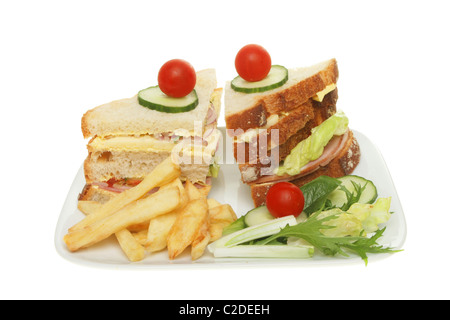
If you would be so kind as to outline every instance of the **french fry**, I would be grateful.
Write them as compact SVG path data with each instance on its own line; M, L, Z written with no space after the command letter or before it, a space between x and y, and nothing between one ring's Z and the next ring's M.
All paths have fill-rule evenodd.
M210 210L215 207L221 206L222 204L216 200L212 198L208 198L207 201L208 206L209 210Z
M210 224L209 228L210 238L210 243L218 239L222 236L223 229L230 224L236 220L237 220L237 217L231 206L227 204L221 205L209 209L209 214Z
M195 239L200 229L203 225L208 217L208 210L206 198L202 197L199 199L191 200L179 213L168 235L167 244L169 259L173 259L183 252Z
M202 198L203 197L204 197L200 190L196 187L188 180L185 183L185 189L187 194L190 201Z
M162 215L153 219L149 221L148 231L147 234L147 238L144 244L147 250L151 252L155 252L160 251L166 248L167 244L167 238L170 230L175 221L178 214L181 209L186 205L189 200L189 197L183 184L179 178L178 178L173 181L161 187L160 190L171 187L175 187L179 188L180 192L181 203L180 208L175 211Z
M180 192L178 188L174 187L169 189L159 191L149 196L134 202L125 207L113 214L101 220L95 222L81 229L69 233L65 235L64 240L67 246L70 251L76 251L82 248L88 247L107 238L111 235L132 225L141 223L163 214L176 210L180 204Z
M122 230L115 233L115 235L122 249L130 261L134 262L142 260L145 256L145 249L142 244L137 241L131 233L131 231L137 231L142 230L146 231L148 228L149 222L145 222L143 223L134 225ZM85 201L83 200L78 202L78 209L87 215L92 214L97 211L102 204L98 202L94 201ZM132 237L133 239L129 238ZM145 235L146 238L146 232Z
M133 237L135 238L137 242L141 244L141 245L145 247L145 244L147 240L147 230L143 230L136 232L132 232Z
M146 239L145 243L145 247L148 251L153 252L161 251L166 248L168 235L176 219L180 209L175 211L167 213L150 220Z
M162 190L173 187L178 187L180 191L180 195L182 206L184 206L189 200L189 198L185 188L183 185L183 184L179 178L177 178L172 181L160 187L160 190Z
M207 197L208 196L210 191L212 187L211 185L205 185L200 188L199 189L199 190L204 197Z
M206 248L210 241L211 236L209 230L210 225L209 223L209 219L207 218L199 229L197 234L191 245L191 258L192 260L196 260L202 256Z
M142 197L153 188L164 185L180 176L180 167L172 161L171 157L168 158L155 167L155 169L144 178L143 181L136 186L121 193L114 197L99 208L99 210L94 213L87 216L81 221L69 229L70 232L83 229L85 227L93 223L101 220L111 215Z
M94 213L100 208L102 204L101 203L96 201L91 201L82 200L78 201L78 209L83 213L86 215L92 214Z
M99 202L94 201L90 201L80 200L82 201L78 201L78 209L84 213L86 215L92 214L95 213L102 204ZM145 221L145 222L129 226L127 229L131 232L137 232L143 230L147 230L149 225L149 221Z
M210 218L212 223L221 222L223 221L228 222L233 222L238 219L232 207L228 204L223 204L225 205L220 205L209 209Z
M207 246L210 241L211 235L209 231L210 228L209 213L208 211L207 217L204 220L193 240L191 246L191 259L196 260L202 256ZM205 187L199 189L191 183L186 183L186 188L189 195L190 199L198 199L205 198L209 192L209 190L206 194L202 191ZM209 208L208 202L206 202L207 207Z
M116 232L115 235L118 241L121 248L131 262L135 262L143 260L145 256L145 249L135 238L129 230L123 228L123 230Z
M128 230L131 232L137 232L144 231L148 230L149 222L151 221L145 221L140 223L139 223L128 226L127 229Z

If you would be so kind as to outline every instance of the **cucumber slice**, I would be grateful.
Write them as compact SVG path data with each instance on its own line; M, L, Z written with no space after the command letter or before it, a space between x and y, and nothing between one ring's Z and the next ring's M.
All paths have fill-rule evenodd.
M366 179L359 176L353 175L349 175L341 177L337 179L341 181L341 186L346 187L349 191L353 193L355 189L352 182L353 182L365 188L362 193L358 202L359 203L368 204L372 204L376 199L378 195L377 190L375 186L372 181ZM338 188L329 195L327 199L331 201L331 203L337 207L341 207L347 203L347 198L345 192Z
M268 75L262 80L254 82L250 82L245 80L239 76L233 79L231 83L231 88L237 92L250 93L255 93L262 92L274 89L279 87L286 83L288 79L288 71L285 67L278 65L273 65Z
M263 223L267 222L274 219L274 218L270 213L266 206L262 206L258 207L249 211L245 216L244 218L245 224L249 227Z
M168 96L162 92L158 86L154 86L141 90L138 94L138 98L139 104L150 109L162 112L171 113L176 113L187 112L196 108L199 102L198 97L195 90L194 90L185 97L177 98L172 97Z

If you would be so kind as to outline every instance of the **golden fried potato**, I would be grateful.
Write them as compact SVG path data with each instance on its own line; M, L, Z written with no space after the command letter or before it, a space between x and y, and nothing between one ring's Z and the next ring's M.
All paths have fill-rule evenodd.
M209 215L210 225L209 229L210 235L210 243L218 239L222 236L223 229L227 226L233 222L237 220L237 216L231 206L227 204L221 205L214 207L209 210Z
M85 227L69 233L65 235L64 240L69 250L74 251L90 246L109 237L109 236L130 226L148 221L155 217L172 211L177 209L181 202L179 189L175 187L168 189L159 191L151 195L134 202L125 207L113 214L108 216Z
M142 230L137 232L132 232L133 237L135 238L137 242L141 244L144 248L147 240L147 230Z
M209 218L207 218L199 229L197 234L191 245L191 258L192 260L196 260L202 256L206 248L210 241L211 235L210 237L209 226L210 228Z
M208 207L210 210L215 207L221 206L222 204L218 201L212 198L209 198L207 199Z
M202 195L202 196L206 197L208 196L210 191L212 187L211 185L204 185L200 187L199 190Z
M209 209L210 218L212 223L224 221L229 222L233 222L238 219L232 207L228 204L223 204L225 205L220 205Z
M204 197L201 191L188 180L185 183L185 189L187 194L190 201L202 198Z
M160 191L161 190L167 189L173 187L178 187L180 191L180 196L183 207L189 201L189 197L183 184L179 178L177 178L172 181L160 187Z
M99 202L95 201L79 200L81 201L78 201L78 206L77 206L80 211L86 215L89 215L94 213L103 205Z
M116 232L115 235L118 241L120 246L130 261L134 262L143 260L145 256L145 249L135 238L129 230L123 229L123 230Z
M202 197L201 198L190 201L179 213L168 235L167 244L169 259L173 259L183 252L196 238L199 233L200 229L204 224L208 217L208 210L206 198Z
M83 200L78 202L78 209L84 213L86 215L92 214L102 205L100 202L92 201L87 201ZM127 229L131 232L136 232L144 230L147 230L149 226L149 221L146 221L141 223L129 226Z
M167 239L170 231L176 219L180 209L179 210L173 211L157 217L150 220L148 230L145 241L145 246L147 250L151 252L155 252L160 251L166 248L167 244Z

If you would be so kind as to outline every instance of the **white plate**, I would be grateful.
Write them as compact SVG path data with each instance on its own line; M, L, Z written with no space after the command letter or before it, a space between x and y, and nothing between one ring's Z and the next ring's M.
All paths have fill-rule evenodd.
M324 265L348 263L364 263L359 256L341 257L342 256L330 257L317 254L312 259L247 259L215 258L208 252L194 262L190 259L189 250L185 250L183 254L172 261L168 259L166 251L148 255L145 259L139 262L130 263L120 248L114 236L91 247L73 253L68 250L63 240L68 228L85 217L77 208L77 198L85 184L83 169L79 169L65 202L58 221L55 234L55 245L58 253L64 258L75 263L99 267L116 268L137 268L205 266L245 266L288 265L310 266L319 264ZM394 213L386 225L387 227L382 237L377 243L395 248L401 248L406 238L406 223L399 198L387 167L381 154L375 145L366 136L354 130L353 131L361 147L361 160L353 174L359 175L373 181L378 189L379 197L392 197L391 209ZM209 197L231 205L238 216L242 215L253 208L249 187L240 181L240 174L236 164L228 164L230 157L229 139L227 137L218 152L222 160L221 170L218 178L214 179L213 186ZM392 254L374 254L369 256L369 262L388 257ZM222 127L221 129L225 138L224 131Z

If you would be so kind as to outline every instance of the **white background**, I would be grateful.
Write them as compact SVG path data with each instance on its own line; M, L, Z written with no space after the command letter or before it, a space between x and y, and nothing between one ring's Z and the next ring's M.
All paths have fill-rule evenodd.
M448 150L450 105L448 101L450 64L448 6L446 1L306 1L194 1L1 1L0 6L0 87L1 129L0 274L0 298L5 299L449 299L449 232L450 228ZM333 57L337 58L340 70L338 107L346 112L353 128L363 132L379 147L391 172L406 216L408 233L403 252L373 263L309 268L278 267L209 269L148 270L144 271L106 270L77 265L60 257L54 248L54 233L59 214L73 179L87 153L80 127L81 117L85 111L100 104L133 95L140 89L155 83L159 67L170 58L182 58L191 62L196 69L216 67L219 85L235 76L234 55L247 43L260 43L271 53L273 63L290 67L305 66Z

